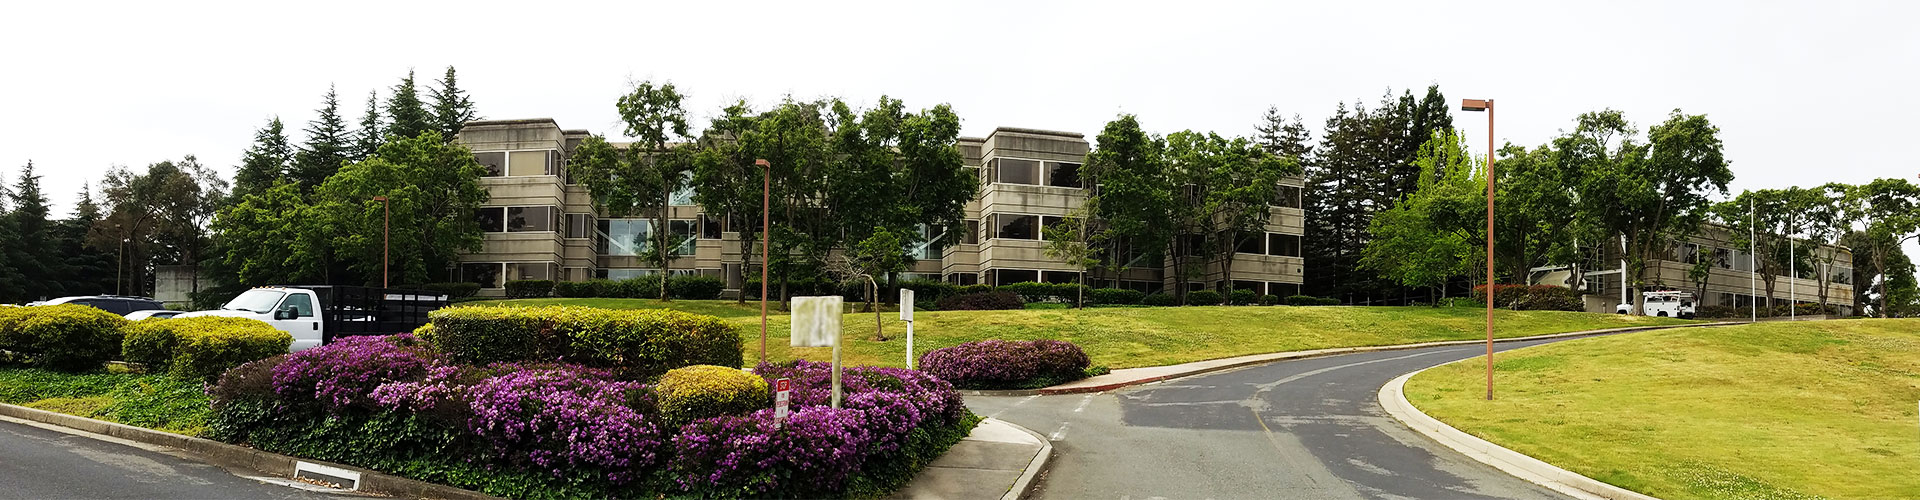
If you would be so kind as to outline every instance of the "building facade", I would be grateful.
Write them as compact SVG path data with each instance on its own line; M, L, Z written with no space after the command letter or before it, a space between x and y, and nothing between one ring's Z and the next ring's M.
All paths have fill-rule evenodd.
M455 279L482 284L482 295L501 296L506 281L536 279L578 282L596 278L617 280L661 272L637 258L641 249L628 242L645 241L653 226L650 218L613 218L596 209L586 187L571 181L565 162L588 132L562 129L551 119L472 121L458 134L457 141L470 149L490 174L480 180L492 197L476 215L486 232L482 250L462 256ZM1061 221L1086 201L1089 189L1079 174L1092 145L1078 133L1000 127L983 138L960 138L957 144L967 167L979 174L981 190L965 207L964 235L923 234L923 242L906 250L916 260L899 278L943 280L958 284L1006 284L1029 281L1069 283L1080 279L1076 267L1045 255L1044 226ZM1302 280L1301 238L1304 228L1300 177L1289 177L1276 186L1275 202L1264 234L1245 237L1231 263L1232 288L1283 296L1297 294ZM668 231L686 242L676 249L668 273L721 277L730 293L736 293L752 270L744 270L738 237L725 214L709 213L691 201L696 185L670 196ZM1087 277L1089 285L1160 292L1175 282L1165 263L1142 255L1117 275L1097 272ZM1228 273L1224 263L1215 262L1189 288L1219 288Z
M1644 276L1648 290L1675 290L1695 293L1700 306L1748 307L1757 301L1763 306L1767 305L1768 290L1764 277L1754 274L1754 258L1726 227L1707 224L1693 235L1670 246L1665 254L1649 261ZM1853 255L1847 247L1799 241L1793 248L1804 256L1792 269L1782 269L1773 282L1772 303L1822 303L1837 307L1842 315L1852 315L1854 303ZM1592 252L1581 266L1584 281L1574 282L1571 267L1561 266L1534 269L1534 283L1580 287L1586 294L1587 309L1591 312L1612 312L1621 299L1623 289L1629 299L1638 291L1622 285L1618 247ZM1705 279L1697 279L1692 270L1704 261ZM1820 294L1824 275L1826 294Z

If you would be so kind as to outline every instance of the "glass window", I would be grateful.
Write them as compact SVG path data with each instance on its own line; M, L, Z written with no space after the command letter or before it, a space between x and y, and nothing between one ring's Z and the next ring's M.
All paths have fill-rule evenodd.
M259 313L269 313L280 300L285 293L280 291L253 289L242 293L222 306L221 310L238 310Z
M1302 208L1302 189L1299 187L1282 185L1278 187L1275 200L1273 205L1285 208Z
M651 275L657 272L653 269L601 269L596 272L596 277L601 279L622 280L634 278L642 276Z
M483 232L504 232L504 207L483 207L476 210L475 217Z
M993 214L996 229L995 238L1019 239L1038 239L1038 216L1028 215Z
M678 256L693 255L696 247L696 221L689 219L669 220L669 232L670 242L676 242L671 255Z
M1038 281L1039 277L1038 271L1032 270L1018 270L998 269L993 271L994 281L993 285L997 286L1023 282L1033 282Z
M502 288L500 279L504 266L500 263L462 263L460 267L461 281L479 284L483 288Z
M678 206L690 206L695 205L693 198L695 194L695 187L693 181L693 173L690 171L683 171L681 178L680 187L669 196L669 205Z
M508 280L546 280L551 279L550 264L544 263L514 263L506 266Z
M475 161L486 168L486 176L492 177L504 175L506 154L503 152L479 152L474 153Z
M1066 218L1054 216L1043 216L1041 219L1041 223L1042 231L1037 239L1046 239L1044 229L1070 222Z
M517 151L509 153L508 164L508 176L528 176L551 175L551 171L547 163L548 155L546 151Z
M511 207L506 210L506 227L508 232L530 232L553 231L552 222L553 207Z
M1725 248L1714 248L1712 254L1715 266L1724 269L1730 269L1733 267L1730 250Z
M1044 281L1048 283L1065 284L1077 282L1078 276L1078 272L1062 271L1046 271L1042 273Z
M721 239L724 228L720 219L702 213L699 218L701 233L701 237L705 239Z
M636 256L650 246L650 221L643 219L611 219L598 221L599 252L606 255L621 256Z
M1851 285L1853 281L1853 273L1850 268L1842 267L1832 267L1830 274L1830 282L1835 285Z
M1059 187L1079 188L1083 187L1079 172L1081 165L1077 163L1053 162L1047 162L1048 172L1048 185Z
M1254 281L1233 280L1232 283L1232 289L1237 290L1250 290L1264 295L1266 282Z
M930 234L932 230L928 225L922 224L916 226L919 242L907 244L906 252L910 257L917 260L936 260L942 258L944 251L944 244L941 240L945 239L945 233L935 234Z
M1300 236L1274 233L1268 233L1267 237L1268 241L1268 255L1297 257L1301 256L1301 245Z
M591 214L566 214L567 224L567 238L591 238L592 234L589 229L592 225L591 222Z
M294 311L296 317L306 318L315 316L315 309L312 301L312 297L303 293L295 293L287 295L285 299L281 302L279 309Z
M1006 159L996 159L996 182L1012 184L1021 184L1036 185L1040 184L1039 162L1028 160Z
M975 219L968 219L964 221L965 227L965 233L962 238L962 244L978 244L979 238L979 221Z
M572 183L569 175L566 174L564 164L561 159L561 153L557 150L549 150L548 157L549 175L559 175L563 177L563 182L568 184Z
M1265 245L1268 238L1266 233L1252 234L1242 235L1236 248L1236 252L1240 253L1257 254L1266 254Z
M948 281L951 283L964 286L969 285L973 285L978 283L978 275L974 273L955 273L948 275Z

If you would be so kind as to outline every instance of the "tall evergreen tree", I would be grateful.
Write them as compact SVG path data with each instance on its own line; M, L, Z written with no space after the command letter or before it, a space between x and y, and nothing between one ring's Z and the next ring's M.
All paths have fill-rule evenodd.
M448 65L444 76L438 83L438 87L430 91L433 102L434 121L445 139L452 140L467 122L479 119L472 102L465 92L457 87L455 68Z
M373 156L384 141L385 128L378 107L377 91L370 91L363 117L359 123L359 128L354 137L355 142L351 150L351 161L357 162L362 161Z
M10 303L24 300L27 296L23 293L25 280L20 267L21 261L16 259L16 255L26 250L26 244L19 239L13 227L11 213L8 209L9 190L4 182L4 177L0 175L0 302Z
M285 135L282 121L275 116L268 125L256 131L254 143L243 155L243 161L235 175L233 190L235 195L240 196L261 192L283 178L287 177L291 167L294 151Z
M84 182L72 217L62 221L55 227L57 253L64 257L67 274L62 281L63 295L87 295L107 293L112 289L114 275L114 255L86 245L89 233L102 216L100 207L95 201L90 184Z
M413 138L426 131L438 129L432 116L420 99L414 76L414 72L410 69L399 85L395 86L386 106L386 113L390 120L386 133L405 138Z
M8 258L12 266L23 281L13 293L24 298L37 299L49 298L61 290L56 283L64 274L58 256L46 250L45 246L52 236L48 219L49 209L46 199L39 187L40 176L36 175L34 164L30 160L23 169L10 194L12 211L7 214L14 244Z
M1311 135L1300 116L1296 114L1289 120L1278 112L1277 107L1270 107L1260 123L1256 125L1255 141L1270 154L1277 157L1290 158L1303 163L1312 152Z
M349 158L352 146L350 132L339 111L336 89L331 84L323 99L323 106L316 111L317 117L306 126L307 141L295 154L292 168L289 177L302 185L311 187L321 185L325 179L340 168Z

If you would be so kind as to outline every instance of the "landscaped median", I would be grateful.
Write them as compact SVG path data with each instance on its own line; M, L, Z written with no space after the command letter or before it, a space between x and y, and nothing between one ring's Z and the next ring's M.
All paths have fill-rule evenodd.
M1920 475L1913 474L1920 456L1920 440L1916 440L1916 402L1920 402L1920 320L1867 320L1863 319L1663 330L1568 341L1500 353L1495 356L1495 401L1485 401L1484 359L1475 358L1430 369L1413 377L1405 386L1406 397L1423 412L1472 435L1585 476L1664 499L1799 498L1920 498Z

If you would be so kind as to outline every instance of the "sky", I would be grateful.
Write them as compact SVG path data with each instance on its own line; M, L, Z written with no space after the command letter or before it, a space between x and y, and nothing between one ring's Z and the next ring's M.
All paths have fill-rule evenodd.
M1541 2L1325 1L1303 2L531 2L12 2L0 7L0 69L0 178L12 185L22 164L34 162L58 214L69 213L83 182L96 182L112 166L135 168L189 154L231 173L257 130L277 115L297 141L329 85L337 86L348 121L358 121L370 90L384 98L410 69L425 83L453 65L483 118L553 118L564 128L621 136L614 102L632 81L670 81L689 97L686 105L699 124L738 98L763 107L783 99L837 96L860 105L891 95L913 109L952 104L970 137L1004 126L1095 133L1117 114L1132 113L1152 132L1195 130L1247 136L1269 106L1303 117L1315 131L1340 102L1374 104L1385 94L1437 84L1449 99L1495 98L1497 141L1536 146L1563 131L1580 112L1618 108L1643 131L1678 108L1719 125L1739 190L1920 176L1920 161L1909 151L1920 131L1915 90L1920 88L1920 2ZM1486 114L1455 111L1455 122L1473 144L1485 144Z

